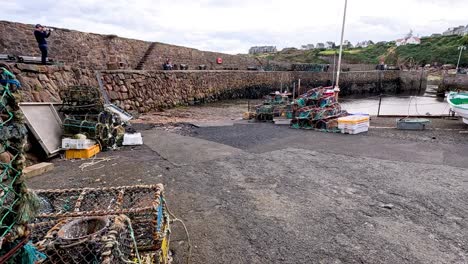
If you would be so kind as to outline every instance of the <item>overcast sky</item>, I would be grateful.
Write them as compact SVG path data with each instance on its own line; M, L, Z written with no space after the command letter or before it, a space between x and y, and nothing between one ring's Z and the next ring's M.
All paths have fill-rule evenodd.
M96 33L115 34L120 36L187 46L204 50L232 53L246 53L250 46L261 45L274 45L279 48L290 47L299 47L303 44L339 40L344 3L345 0L181 0L61 0L0 0L2 11L0 19L31 24L40 23L46 25ZM418 35L422 36L434 33L440 33L449 27L468 24L468 18L466 1L442 0L349 0L345 35L354 45L357 41L370 39L374 41L394 40L403 36L411 29Z

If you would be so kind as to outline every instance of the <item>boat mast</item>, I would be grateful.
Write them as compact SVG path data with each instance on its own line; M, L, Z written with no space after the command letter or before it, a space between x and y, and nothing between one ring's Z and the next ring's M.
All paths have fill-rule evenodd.
M338 101L338 95L340 91L339 84L340 75L341 67L342 54L343 46L343 42L345 26L346 15L347 5L347 0L345 0L344 12L343 17L342 30L341 35L340 48L339 52L338 65L337 72L336 83L334 89L334 90L336 94L336 98Z

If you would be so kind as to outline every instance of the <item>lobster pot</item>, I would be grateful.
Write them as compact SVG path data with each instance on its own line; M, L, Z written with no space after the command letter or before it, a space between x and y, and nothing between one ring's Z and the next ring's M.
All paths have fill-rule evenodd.
M76 134L84 134L88 138L94 139L99 141L103 145L107 145L109 140L111 137L111 129L108 124L93 122L95 121L80 120L72 118L66 118L63 123L64 135L70 137Z
M31 238L35 246L47 255L54 262L45 263L125 263L121 260L114 257L120 255L108 252L124 252L124 261L135 261L137 252L142 255L147 255L157 263L167 263L169 246L169 218L167 213L163 196L163 186L159 184L122 187L72 189L62 190L36 190L35 193L39 196L41 203L40 213L29 227L33 232ZM90 226L92 232L86 234L82 232L74 237L66 237L60 236L60 229L65 228L62 233L68 230L75 230L75 226ZM74 252L80 252L82 261L78 262L71 256L66 261L57 257L64 254L74 255ZM108 244L112 233L118 240ZM86 241L86 243L72 247L77 242ZM114 242L120 246L116 248L110 245ZM127 217L119 219L114 216L123 216ZM113 249L105 252L105 247ZM103 258L110 254L113 258ZM93 258L86 258L91 254ZM118 226L124 226L120 230Z
M65 135L70 136L77 134L83 134L87 136L89 138L96 138L98 135L98 130L97 125L98 123L92 121L73 119L75 118L66 118L63 123L64 133Z
M124 215L116 216L100 216L62 219L51 229L47 233L44 240L37 243L37 248L48 257L42 263L123 263L129 263L136 259L136 252L134 247L131 223L130 219Z
M100 91L96 87L82 86L71 86L66 89L62 90L60 94L63 102L60 112L67 114L76 114L74 115L94 113L97 114L104 110L103 101Z
M30 216L34 214L34 209L35 199L29 192L24 182L24 177L22 173L26 160L24 154L24 145L26 144L27 130L24 124L23 114L19 108L18 103L22 100L16 88L19 84L14 75L5 68L0 67L0 80L2 80L0 87L0 258L2 263L19 263L25 254L23 247L28 238L28 232L27 225Z

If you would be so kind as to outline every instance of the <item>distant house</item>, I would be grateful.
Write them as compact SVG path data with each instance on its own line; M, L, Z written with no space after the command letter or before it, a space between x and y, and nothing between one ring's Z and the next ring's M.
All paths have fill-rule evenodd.
M398 46L405 45L405 41L407 41L403 38L404 39L397 39L395 42L396 46Z
M366 48L375 44L374 43L372 40L363 40L365 41L358 42L355 47L358 48ZM382 44L384 44L383 42Z
M465 26L458 26L460 27L456 27L453 32L455 36L456 35L463 35L463 33L465 30Z
M249 54L256 54L269 53L273 53L277 52L276 46L254 46L249 49Z
M413 44L417 45L421 43L421 39L418 37L414 37L413 34L413 30L409 30L411 31L402 39L397 39L395 42L396 46L400 46L409 44Z
M364 41L358 42L355 47L358 48L365 48L369 46L374 45L374 42L371 40L366 40Z
M396 46L400 46L410 44L419 45L421 43L421 39L417 37L411 36L406 38L401 39L397 39L395 42Z
M325 48L325 44L323 43L317 43L316 46L317 49L324 49Z
M303 45L300 47L304 50L311 50L315 48L314 44L305 44L307 45Z
M454 29L452 26L451 28L449 28L441 34L444 36L446 36L453 35Z
M455 35L464 35L464 32L466 32L466 27L461 25L457 27L452 27L447 29L447 30L442 33L442 35L446 36Z
M353 47L352 43L348 40L344 40L343 43L343 48L353 48Z
M335 48L335 43L331 41L327 41L325 44L325 48L327 49L331 49Z
M417 37L411 36L413 37L411 37L407 39L406 40L406 44L412 44L417 45L421 44L421 39Z

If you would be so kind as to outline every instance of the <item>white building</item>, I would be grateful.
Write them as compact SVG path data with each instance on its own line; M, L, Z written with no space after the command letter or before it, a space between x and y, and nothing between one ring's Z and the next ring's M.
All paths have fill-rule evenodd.
M460 26L455 28L453 33L455 34L453 35L463 35L463 33L465 30L465 26Z
M406 44L412 44L417 45L421 44L421 39L417 37L411 36L410 38L406 39Z
M400 46L410 44L417 45L421 44L421 39L417 37L412 36L401 39L397 39L396 42L395 40L396 46Z
M405 45L405 41L407 40L403 39L397 39L395 42L396 46L398 46Z
M331 49L335 48L335 43L331 41L327 41L325 44L325 48L327 49Z
M418 45L421 43L421 39L418 37L414 37L413 34L413 30L409 30L411 31L402 39L398 39L395 41L396 45L396 46L400 46L410 44Z
M364 40L366 41L358 42L355 47L358 48L365 48L369 46L374 45L373 41L371 40Z
M455 35L464 35L467 30L468 24L466 27L461 25L457 27L452 27L447 29L447 30L442 33L442 35L446 36Z
M249 54L255 54L268 53L272 53L277 52L276 46L254 46L249 49Z

